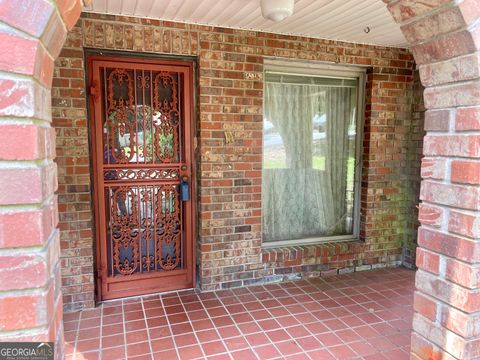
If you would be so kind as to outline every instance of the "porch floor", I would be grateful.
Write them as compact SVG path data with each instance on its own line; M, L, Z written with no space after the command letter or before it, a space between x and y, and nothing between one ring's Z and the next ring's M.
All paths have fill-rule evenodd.
M349 274L326 278L320 278L202 293L191 290L105 302L95 309L65 314L64 321L67 359L200 359L326 359L408 359L413 308L414 271L397 268Z

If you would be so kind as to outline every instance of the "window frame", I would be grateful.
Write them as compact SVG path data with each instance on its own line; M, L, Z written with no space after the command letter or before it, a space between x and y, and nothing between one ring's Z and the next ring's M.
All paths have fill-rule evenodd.
M282 247L312 245L331 242L335 242L358 241L360 232L361 188L363 157L364 121L365 115L365 96L366 74L367 67L360 66L340 65L334 63L314 62L294 60L264 59L263 78L263 96L265 96L266 77L266 73L277 73L287 75L293 75L344 78L354 78L358 80L358 85L357 104L358 108L356 122L355 154L356 158L354 181L353 231L353 234L334 236L325 236L272 241L265 242L263 239L263 205L262 208L262 248L269 249ZM263 125L262 127L262 173L264 159L263 154L264 148ZM262 125L263 123L263 114L265 114L265 102L263 97ZM262 192L263 190L263 179L262 181Z

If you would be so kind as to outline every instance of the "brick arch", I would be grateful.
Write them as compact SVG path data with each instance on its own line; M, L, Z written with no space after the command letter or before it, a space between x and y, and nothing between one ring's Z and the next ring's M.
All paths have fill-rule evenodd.
M0 55L0 157L1 164L0 173L0 270L0 341L51 341L56 343L56 358L63 358L62 300L60 286L60 271L57 205L54 193L57 185L56 167L53 161L55 154L55 134L51 126L51 87L54 63L64 43L67 33L74 26L87 0L60 0L56 1L40 0L0 0L0 20L3 24L0 30L0 41L2 48Z
M418 236L416 285L411 353L411 359L472 359L480 357L480 331L478 327L480 316L480 184L480 59L478 51L480 44L480 28L477 24L480 14L480 0L466 0L458 2L442 0L415 1L411 0L385 1L390 12L410 44L415 60L419 67L421 81L425 87L424 96L425 106L427 110L425 118L424 159L422 165L421 205L419 215L420 226Z
M480 317L474 314L480 310L479 280L480 244L480 166L478 160L480 156L480 70L477 52L479 41L478 30L473 26L480 12L478 0L465 0L457 5L445 0L401 1L386 1L393 18L402 25L402 30L412 47L425 86L426 122L425 154L420 215L417 285L415 304L414 332L412 338L412 358L472 358L480 356L479 333L474 324ZM0 300L0 340L57 341L57 356L62 357L62 311L59 278L59 254L56 199L53 194L56 188L56 171L54 163L54 134L50 126L50 91L54 60L62 47L67 31L72 28L79 16L83 5L91 0L60 0L56 1L0 0L0 20L6 25L0 29L0 38L3 48L0 59L0 159L3 164L0 170L0 182L7 185L0 189L0 260L3 265L0 275L0 290L4 295Z

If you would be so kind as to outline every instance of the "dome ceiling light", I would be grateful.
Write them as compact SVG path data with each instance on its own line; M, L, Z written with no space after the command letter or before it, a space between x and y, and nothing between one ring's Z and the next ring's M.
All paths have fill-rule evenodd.
M294 0L261 0L261 6L262 16L265 18L276 22L284 20L287 17L292 15L294 10Z

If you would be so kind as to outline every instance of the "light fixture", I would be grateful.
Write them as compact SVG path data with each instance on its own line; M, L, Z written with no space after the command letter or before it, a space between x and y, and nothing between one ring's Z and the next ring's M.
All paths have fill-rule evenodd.
M293 14L294 6L294 0L261 0L261 6L262 16L267 19L278 22Z

